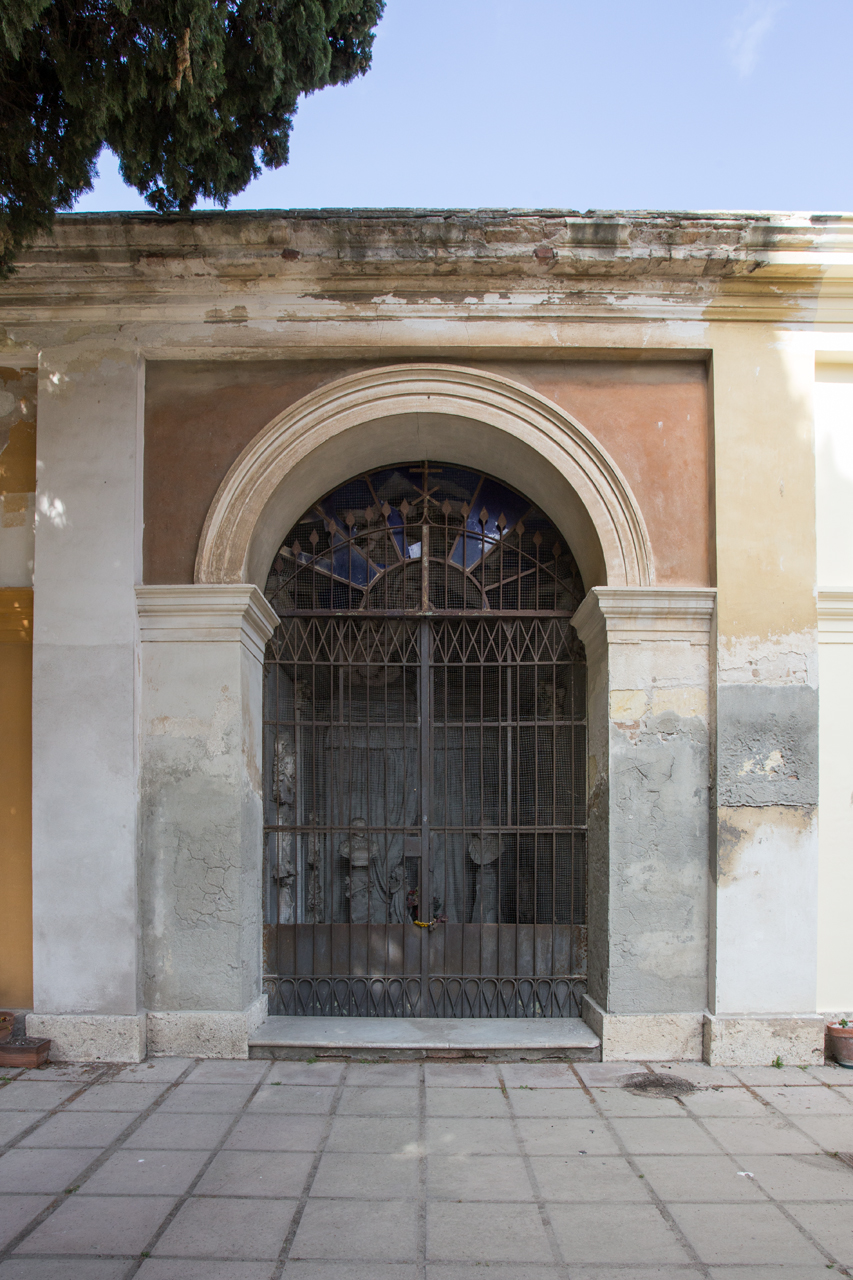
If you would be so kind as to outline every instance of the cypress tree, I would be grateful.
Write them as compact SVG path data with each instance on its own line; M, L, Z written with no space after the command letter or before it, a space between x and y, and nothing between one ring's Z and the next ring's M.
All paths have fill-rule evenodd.
M287 164L288 142L299 95L364 74L370 64L375 29L385 0L1 0L0 13L0 273L7 273L17 251L38 232L51 226L55 210L71 208L78 195L92 187L98 155L105 144L118 156L122 177L158 212L189 211L201 196L223 206L265 168Z

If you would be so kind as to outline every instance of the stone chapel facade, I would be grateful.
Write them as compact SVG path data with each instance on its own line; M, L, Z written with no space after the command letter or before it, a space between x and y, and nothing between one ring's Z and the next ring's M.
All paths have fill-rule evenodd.
M63 215L0 288L0 659L3 687L0 1002L28 1012L28 1031L52 1036L56 1058L136 1060L148 1053L241 1057L265 1016L583 1018L600 1039L602 1057L746 1063L822 1061L825 1017L853 1009L849 927L853 891L853 218L848 216L312 211L185 215Z

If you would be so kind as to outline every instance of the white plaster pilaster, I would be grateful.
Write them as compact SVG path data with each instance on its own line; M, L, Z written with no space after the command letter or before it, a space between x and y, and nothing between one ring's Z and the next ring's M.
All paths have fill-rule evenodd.
M716 592L710 589L593 588L572 619L586 648L589 667L590 905L590 997L609 1016L702 1012L707 1000L710 701L710 639Z
M265 646L278 618L255 586L241 585L144 586L137 589L142 651L141 751L142 755L142 905L145 1002L152 1015L176 1012L198 1014L204 1024L204 1011L229 1011L241 1015L261 998L262 732L262 666ZM187 1019L148 1017L157 1052L175 1052L187 1039ZM233 1049L233 1026L222 1033Z
M136 615L134 589L140 566L143 366L135 352L81 348L43 351L39 366L34 602L33 695L33 848L34 1006L36 1014L102 1015L136 1018L138 1002L136 679Z
M853 617L853 590L840 588L819 589L817 606L820 683L819 760L819 841L817 929L817 1010L832 1012L853 1009L853 965L850 954L850 906L853 901L853 806L850 799L853 788Z

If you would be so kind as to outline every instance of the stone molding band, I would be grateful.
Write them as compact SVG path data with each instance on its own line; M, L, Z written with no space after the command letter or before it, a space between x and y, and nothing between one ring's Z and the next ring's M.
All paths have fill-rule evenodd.
M572 622L587 650L594 649L606 639L609 644L672 641L708 646L716 601L716 589L666 587L631 588L596 587L590 591L573 616Z
M820 644L853 644L853 589L832 588L818 590L817 603L818 635Z
M192 643L209 642L240 642L262 662L264 657L265 646L278 623L278 617L257 587L245 584L198 584L190 585L136 586L141 641L146 642Z

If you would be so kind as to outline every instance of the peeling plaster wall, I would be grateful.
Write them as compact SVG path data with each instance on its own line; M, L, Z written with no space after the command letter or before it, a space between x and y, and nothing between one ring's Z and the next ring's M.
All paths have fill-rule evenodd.
M710 1008L717 1013L807 1012L815 1009L817 925L818 714L815 513L813 445L813 353L800 334L747 324L737 327L713 325L718 599L717 781L718 822L713 915L715 962Z
M853 958L850 923L853 900L853 663L853 353L846 363L818 365L815 391L817 542L820 675L821 693L820 742L820 860L818 880L818 1010L834 1013L853 1011Z
M591 592L574 618L587 650L590 675L590 865L589 992L608 1014L698 1012L706 1008L708 983L708 876L710 737L709 705L711 592L646 591L603 589Z
M143 643L142 875L143 905L144 1002L150 1010L242 1010L260 994L262 799L260 752L261 664L237 641L230 643Z
M619 1014L703 1009L707 999L707 877L709 744L707 703L707 650L698 663L690 645L669 641L655 646L642 657L661 674L638 673L627 646L613 646L610 685L644 675L649 683L641 689L611 690L609 724L610 772L610 972L608 1009ZM680 678L691 682L686 688L675 685Z
M774 805L807 806L816 804L818 781L818 690L808 684L776 686L756 682L752 685L720 685L717 697L719 731L718 742L718 792L721 803L727 806L757 807Z

